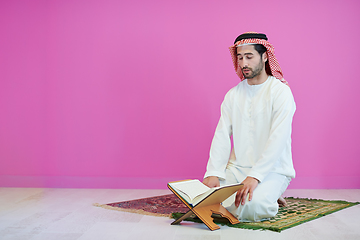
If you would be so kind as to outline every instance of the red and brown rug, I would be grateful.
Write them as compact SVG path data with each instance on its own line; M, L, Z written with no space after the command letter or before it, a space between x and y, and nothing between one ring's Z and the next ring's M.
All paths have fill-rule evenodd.
M153 197L139 199L127 201L105 204L102 205L98 204L93 205L101 207L108 209L123 211L142 214L147 215L167 217L171 216L171 214L177 212L184 213L188 211L188 207L184 204L173 194L168 194L170 195L165 195Z
M215 223L237 228L254 229L265 229L278 232L298 225L346 208L359 204L359 202L354 203L343 201L332 201L313 199L291 198L285 198L288 206L280 208L278 214L273 218L267 221L259 222L241 223L232 225L220 218L214 218ZM160 216L167 217L178 218L188 211L188 208L173 194L146 198L120 202L105 204L93 204L96 206L114 210L130 212L146 215ZM198 218L194 217L192 218L187 218L186 221L201 222Z

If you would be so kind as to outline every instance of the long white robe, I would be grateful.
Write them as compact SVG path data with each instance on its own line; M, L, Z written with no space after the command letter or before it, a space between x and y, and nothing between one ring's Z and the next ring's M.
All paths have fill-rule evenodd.
M221 116L212 141L210 152L210 157L207 166L205 177L212 176L217 176L223 183L226 179L227 171L231 171L237 181L240 182L247 176L253 177L259 180L260 184L271 175L272 176L278 175L283 177L285 182L289 183L290 179L295 177L295 172L292 161L291 146L291 138L292 120L296 108L293 96L289 87L270 75L264 83L257 85L249 85L246 79L241 82L227 93L221 107ZM236 156L230 157L231 147L231 135L233 139L233 150ZM277 192L275 196L281 195L283 191ZM281 186L274 186L286 190L286 185L285 189ZM273 191L280 191L278 188ZM261 216L266 218L266 214ZM261 220L259 219L249 219L252 220ZM258 196L262 195L257 193Z

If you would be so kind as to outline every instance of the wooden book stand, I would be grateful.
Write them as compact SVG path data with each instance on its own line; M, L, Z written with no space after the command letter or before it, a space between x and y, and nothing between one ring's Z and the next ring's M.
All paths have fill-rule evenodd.
M194 213L211 231L216 230L221 228L213 222L212 213L217 214L228 219L231 224L236 224L240 221L236 218L227 210L220 204L229 197L240 189L243 185L238 185L234 185L218 189L213 192L200 202L196 205L194 207L189 204L172 188L168 184L168 188L187 206L190 210L181 217L175 220L171 225L180 224L181 221L187 218Z

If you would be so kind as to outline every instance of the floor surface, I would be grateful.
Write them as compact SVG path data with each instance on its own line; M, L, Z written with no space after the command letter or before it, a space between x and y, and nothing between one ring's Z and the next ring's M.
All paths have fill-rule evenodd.
M170 194L169 190L92 189L51 189L29 188L0 188L0 240L113 240L117 239L124 240L128 239L135 240L169 239L176 240L184 239L189 240L203 240L255 239L298 240L324 239L329 240L335 239L360 240L360 204L278 233L269 231L239 229L223 226L220 230L210 231L204 224L184 222L178 226L171 226L172 219L164 217L145 216L138 214L109 210L93 206L92 203L109 203L167 194ZM355 202L360 201L360 189L338 190L298 190L288 189L283 196L314 198L330 200L345 200Z

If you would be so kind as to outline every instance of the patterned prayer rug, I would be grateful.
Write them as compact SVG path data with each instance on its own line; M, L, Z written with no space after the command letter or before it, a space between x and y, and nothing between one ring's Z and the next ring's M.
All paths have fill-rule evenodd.
M98 204L93 205L109 209L137 213L145 215L171 217L172 213L185 213L190 209L186 205L182 203L180 199L179 199L173 194L168 194L170 195L165 195L153 197L139 199L121 202L111 203L102 205Z
M343 201L331 201L312 199L290 198L285 198L288 206L279 208L278 214L273 218L267 221L259 222L242 223L231 225L226 219L213 216L215 223L237 228L254 229L265 229L280 232L284 230L315 219L343 209L349 207L359 204L359 202L354 203ZM146 215L161 216L168 216L176 219L183 215L189 209L173 194L153 197L134 200L107 204L102 205L98 204L93 205L114 210L132 212ZM195 215L185 220L195 222L202 222Z

